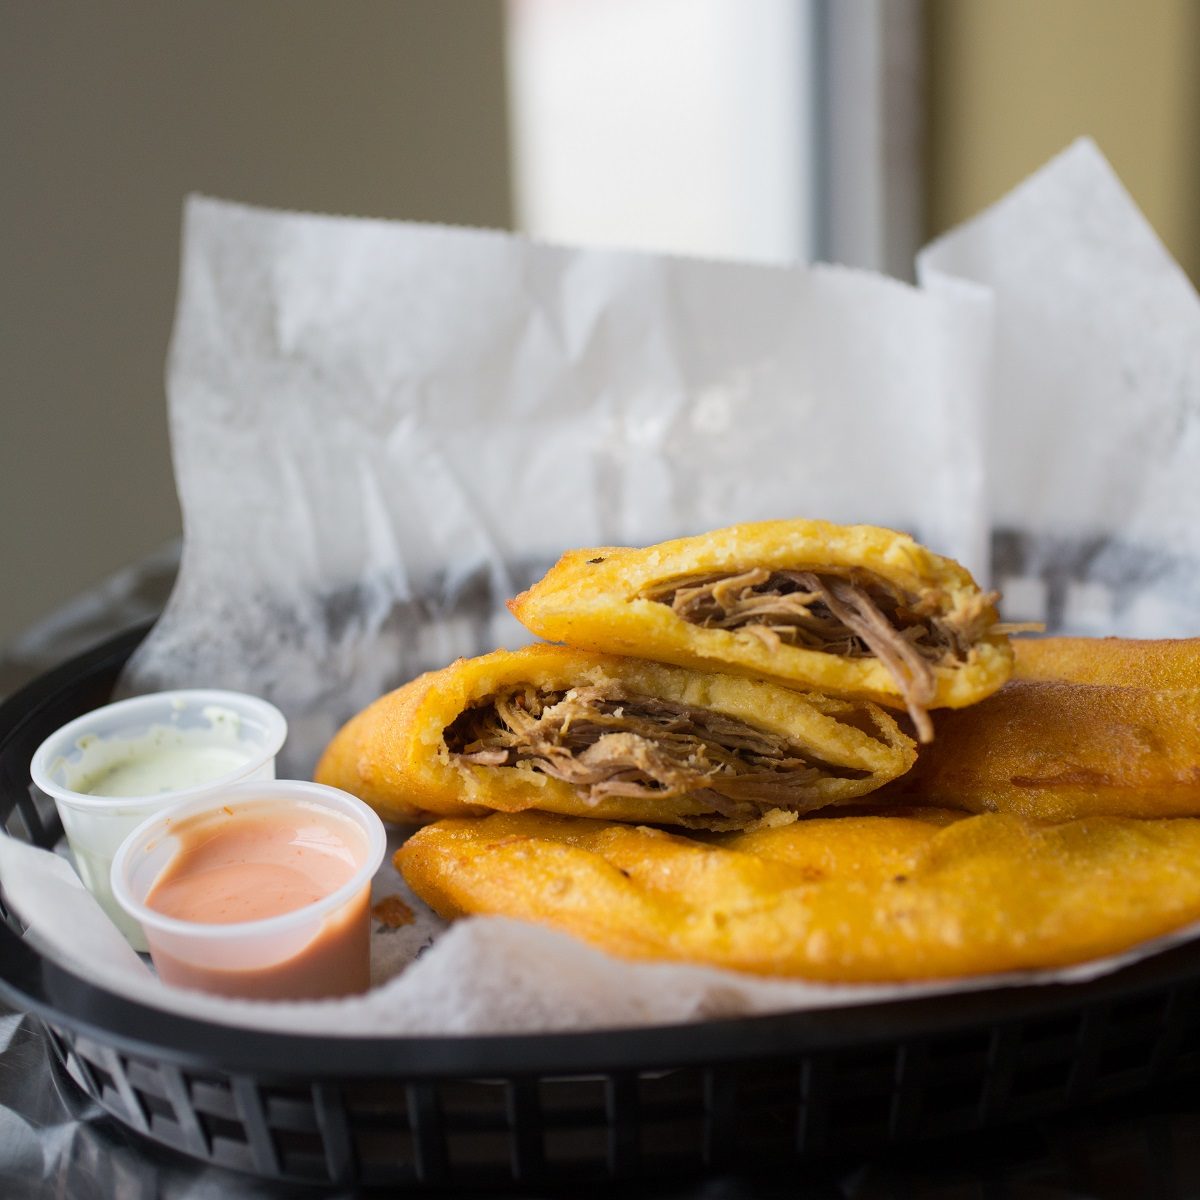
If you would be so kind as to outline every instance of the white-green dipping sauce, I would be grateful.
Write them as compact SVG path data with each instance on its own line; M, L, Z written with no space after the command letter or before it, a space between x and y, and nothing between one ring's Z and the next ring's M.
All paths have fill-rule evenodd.
M140 797L179 790L201 785L233 772L247 761L247 756L235 750L220 746L175 746L153 748L141 751L85 779L85 785L76 789L91 795L106 797Z
M153 725L146 733L132 738L102 738L90 735L79 740L80 758L64 770L64 782L71 790L91 796L119 798L145 797L192 788L217 780L236 771L252 758L256 748L239 741L237 714L221 709L206 709L204 715L210 722L208 728L183 729L165 725Z

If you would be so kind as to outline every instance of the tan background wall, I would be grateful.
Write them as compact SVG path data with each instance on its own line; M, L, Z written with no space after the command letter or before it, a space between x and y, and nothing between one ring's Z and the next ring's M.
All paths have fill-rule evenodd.
M927 102L927 215L930 234L937 234L1000 197L1011 186L1082 133L1094 137L1169 248L1195 281L1200 281L1200 0L926 0Z
M338 4L288 0L108 0L104 3L8 2L0 18L0 542L0 644L47 610L179 533L168 450L162 375L174 303L181 201L192 190L268 205L499 226L510 224L504 93L502 6L489 0L360 0Z

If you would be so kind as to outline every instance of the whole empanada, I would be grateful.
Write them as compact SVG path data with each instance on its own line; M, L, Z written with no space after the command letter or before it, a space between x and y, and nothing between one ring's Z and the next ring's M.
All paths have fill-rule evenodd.
M1156 639L1132 639L1116 637L1041 637L1020 639L1014 642L1014 679L1144 688L1155 691L1200 690L1200 638Z
M916 810L905 815L810 817L779 827L699 839L661 830L529 813L441 821L414 834L396 854L396 864L416 893L442 915L495 914L552 925L618 955L699 963L768 975L837 982L907 981L1064 966L1117 952L1200 919L1200 819L1147 821L1095 818L1048 826L998 814L970 817L934 810Z
M1200 689L1194 685L1199 639L1142 642L1123 639L1051 638L1017 642L1015 677L979 705L940 717L937 742L922 750L914 770L888 787L879 800L936 804L970 810L1014 813L1041 820L1062 820L1082 816L1161 817L1200 816Z

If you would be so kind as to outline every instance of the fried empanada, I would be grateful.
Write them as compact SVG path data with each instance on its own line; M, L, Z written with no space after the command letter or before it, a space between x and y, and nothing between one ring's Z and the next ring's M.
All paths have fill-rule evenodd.
M515 652L499 651L422 676L359 713L336 735L318 765L316 780L356 793L389 819L411 820L425 813L446 814L533 809L622 821L672 823L703 828L743 828L773 812L805 812L861 797L910 768L916 749L889 714L867 701L826 698L762 682L547 645L534 645Z
M678 665L734 672L830 694L870 699L889 706L908 708L922 742L933 737L927 709L971 705L999 688L1011 672L1012 652L998 622L993 595L983 593L962 566L930 552L907 535L869 526L840 526L818 521L782 520L736 526L643 549L601 548L569 551L544 578L508 605L520 621L543 638L602 652L634 655Z
M1200 638L1176 639L1145 639L1066 637L1018 639L1014 644L1014 679L1044 680L1062 680L1076 683L1146 688L1151 690L1200 689Z
M416 893L442 915L497 914L551 925L624 957L670 959L763 974L834 982L909 981L1063 966L1110 954L1200 919L1200 820L1139 821L1098 818L1045 826L1008 815L962 816L933 810L902 816L807 818L779 828L698 839L653 829L529 813L442 821L417 832L395 855L396 864Z
M977 812L998 811L1049 821L1104 814L1129 818L1200 816L1200 691L1166 690L1053 680L1014 679L980 705L940 717L936 743L923 749L913 770L880 793L879 800L935 804Z

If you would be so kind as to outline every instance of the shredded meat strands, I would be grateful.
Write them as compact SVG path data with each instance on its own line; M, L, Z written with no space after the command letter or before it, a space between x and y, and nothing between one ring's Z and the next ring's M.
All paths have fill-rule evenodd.
M740 629L758 638L771 651L783 643L850 658L875 656L886 666L896 682L921 742L933 741L933 728L927 710L936 692L935 665L966 661L973 645L993 627L986 610L996 597L987 593L965 598L952 612L942 612L942 594L931 588L915 598L901 594L883 579L868 572L857 572L851 577L829 573L755 568L735 574L713 574L666 581L646 590L643 597L670 605L685 622L709 628Z
M723 714L645 696L624 695L618 688L578 688L556 693L528 687L486 700L462 713L444 732L447 748L462 761L487 766L523 765L576 786L589 805L615 796L668 798L688 794L703 798L721 816L738 821L757 818L769 809L780 808L801 812L821 806L804 792L822 777L863 778L868 772L822 763L782 737Z

